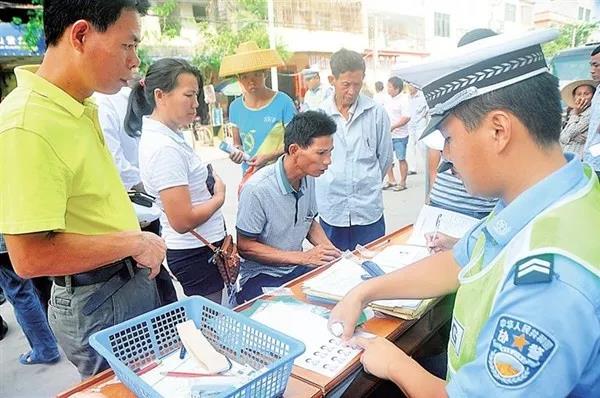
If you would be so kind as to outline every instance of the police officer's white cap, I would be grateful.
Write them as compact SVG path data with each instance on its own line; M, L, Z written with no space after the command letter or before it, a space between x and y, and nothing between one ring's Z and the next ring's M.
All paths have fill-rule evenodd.
M421 63L395 68L391 74L422 88L430 110L431 120L421 137L422 138L435 131L451 109L463 102L481 95L522 81L548 71L545 59L540 44L553 40L558 36L558 29L547 29L518 34L501 34L478 40L458 48L452 54L440 57L431 57Z

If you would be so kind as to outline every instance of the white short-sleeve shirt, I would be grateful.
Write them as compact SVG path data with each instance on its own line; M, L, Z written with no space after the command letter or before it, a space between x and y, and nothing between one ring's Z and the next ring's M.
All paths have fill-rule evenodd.
M206 185L206 181L208 174L207 166L186 142L181 132L175 132L160 122L147 116L143 117L142 134L139 149L139 158L141 178L147 193L157 198L157 204L163 208L160 198L160 191L173 187L188 185L192 206L200 204L210 199L211 195ZM171 227L164 212L161 217L162 235L169 249L187 249L200 247L205 245L190 233L180 234ZM217 242L225 237L223 214L219 209L204 223L198 226L195 231L211 242Z

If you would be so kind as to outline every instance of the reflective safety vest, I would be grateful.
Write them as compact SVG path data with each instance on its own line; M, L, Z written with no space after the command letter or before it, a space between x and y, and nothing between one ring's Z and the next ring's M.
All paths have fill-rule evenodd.
M448 380L463 366L476 358L476 344L480 333L487 321L504 286L520 278L525 279L530 275L543 276L545 271L552 277L551 261L554 255L565 256L600 278L600 253L597 242L597 229L600 225L600 185L596 176L588 166L584 170L589 180L585 187L571 194L551 206L535 217L485 266L484 261L485 235L482 231L476 242L468 264L459 273L459 287L457 292L452 322L450 340L448 347ZM497 372L507 372L501 376L517 375L522 369L515 369L510 360L510 355L519 353L508 353L499 350L486 360L492 362ZM535 361L531 361L529 372L537 372ZM495 215L491 214L485 223L490 221Z

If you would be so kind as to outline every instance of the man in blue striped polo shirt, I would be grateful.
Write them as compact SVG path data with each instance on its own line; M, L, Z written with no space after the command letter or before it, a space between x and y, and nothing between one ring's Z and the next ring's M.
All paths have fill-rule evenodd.
M317 214L314 178L322 175L331 163L331 155L336 124L330 117L320 112L308 111L295 116L285 129L284 146L285 153L274 164L264 167L248 180L241 191L236 226L239 252L245 260L240 271L242 288L237 297L238 302L247 301L263 293L261 288L279 286L299 276L313 268L324 265L338 257L341 253L332 244L315 218ZM315 246L304 252L302 245L305 238Z

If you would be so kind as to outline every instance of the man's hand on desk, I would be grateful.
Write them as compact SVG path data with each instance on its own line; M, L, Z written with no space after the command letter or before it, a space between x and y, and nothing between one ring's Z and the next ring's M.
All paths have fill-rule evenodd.
M427 246L431 253L438 253L444 251L451 250L454 246L460 239L438 232L436 233L426 233L425 236Z
M309 266L317 267L325 265L341 256L341 252L336 248L332 245L318 245L313 248L309 250L302 253L302 264Z
M161 265L166 255L166 244L162 238L150 232L141 232L138 247L138 254L131 257L137 262L139 267L150 269L150 273L149 278L152 279L159 273Z

